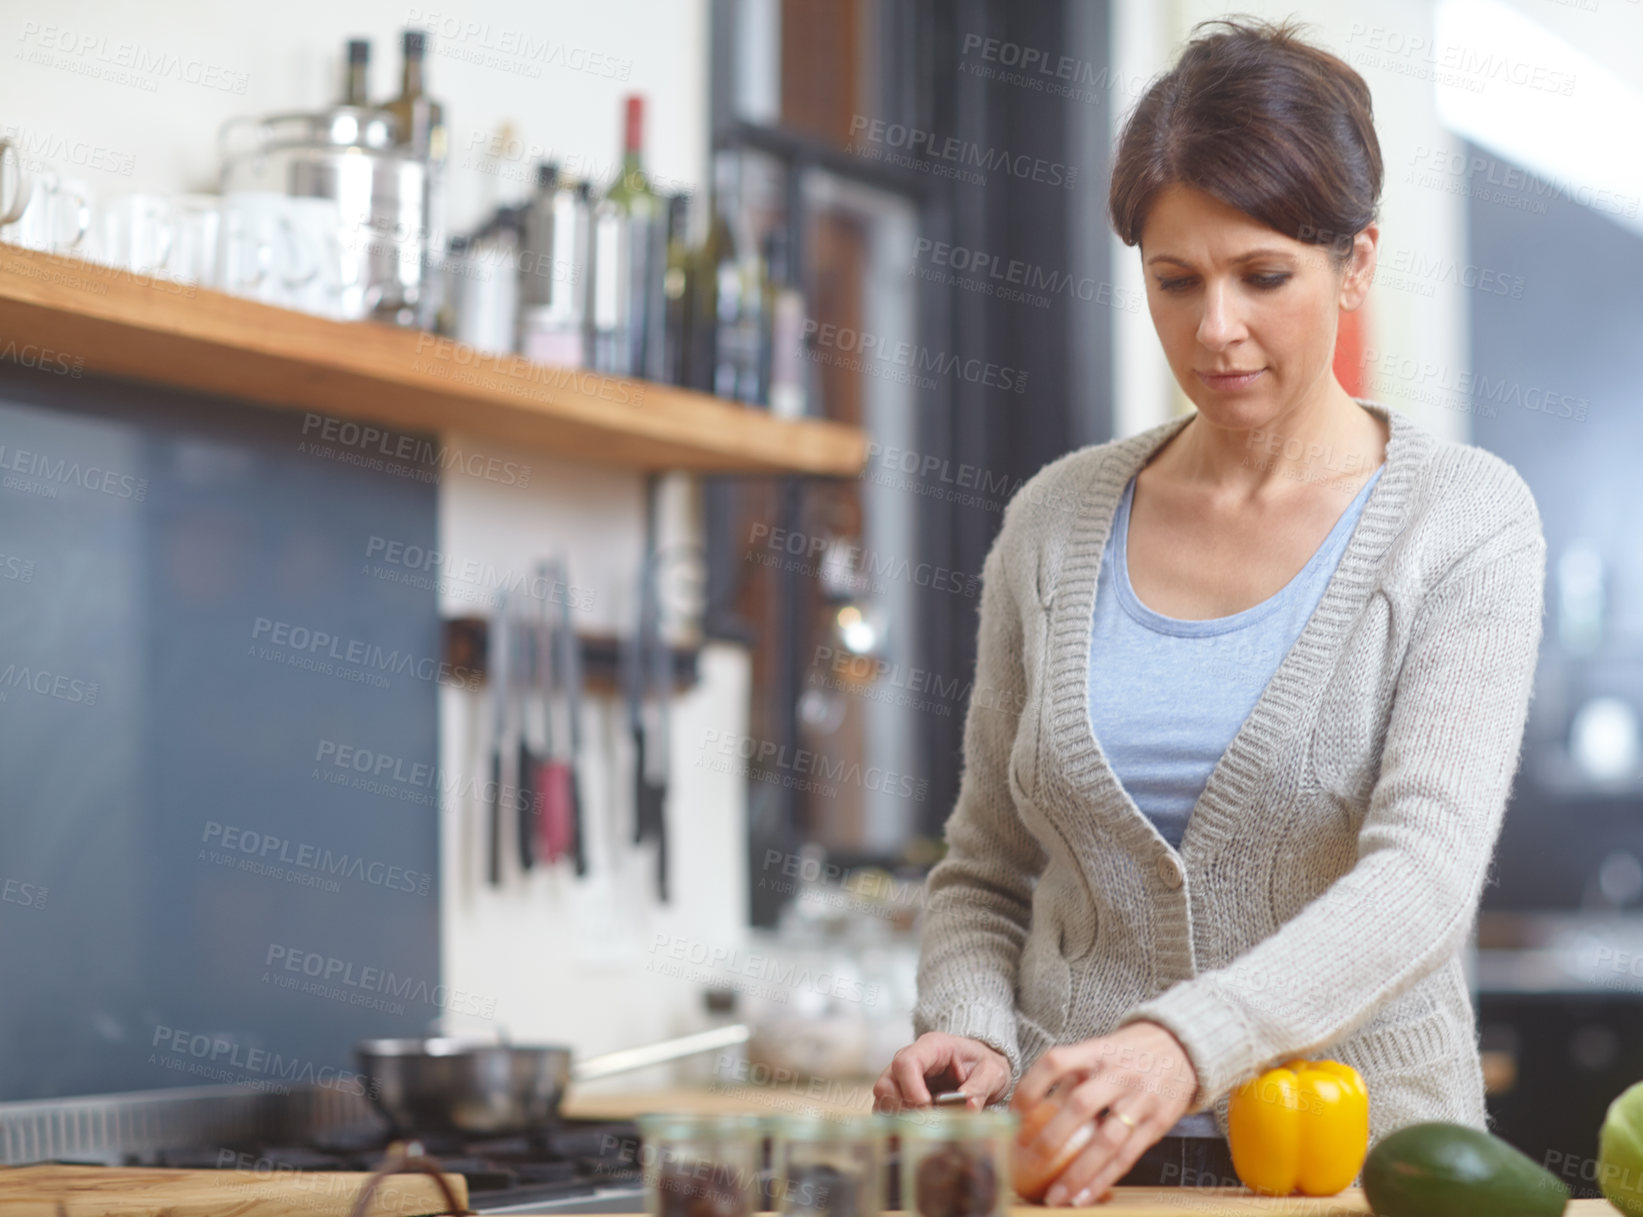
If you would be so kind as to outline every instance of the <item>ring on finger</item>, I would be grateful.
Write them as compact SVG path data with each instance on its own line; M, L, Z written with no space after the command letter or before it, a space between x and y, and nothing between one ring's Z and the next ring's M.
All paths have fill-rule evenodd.
M1125 1125L1128 1131L1133 1133L1139 1125L1134 1118L1123 1112L1112 1109L1108 1110L1107 1117L1116 1119Z

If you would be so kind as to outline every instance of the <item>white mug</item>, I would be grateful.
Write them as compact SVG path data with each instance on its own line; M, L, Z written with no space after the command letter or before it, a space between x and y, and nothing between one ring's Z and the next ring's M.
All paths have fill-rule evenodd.
M222 291L286 307L299 307L305 290L319 274L323 254L288 196L269 192L241 192L224 196L221 207L218 272Z
M145 275L152 275L167 268L176 236L176 218L173 203L168 197L156 194L130 193L113 196L103 201L99 208L96 258L107 265Z
M20 150L9 138L0 137L0 227L13 223L20 218L28 200L29 186L23 167ZM9 202L6 201L5 163L9 152L14 169L12 179L12 194Z
M300 261L290 268L290 306L331 319L343 319L343 295L355 286L355 268L343 252L341 211L336 200L316 197L291 197L286 200L286 209L295 238L292 251Z
M0 228L0 239L26 248L55 253L68 253L78 249L91 229L92 217L89 192L84 183L60 178L57 174L47 171L26 182L22 205L17 220Z
M219 273L221 214L221 198L215 195L187 194L173 197L174 229L170 253L166 266L168 274L180 283L197 284L210 288L220 288Z

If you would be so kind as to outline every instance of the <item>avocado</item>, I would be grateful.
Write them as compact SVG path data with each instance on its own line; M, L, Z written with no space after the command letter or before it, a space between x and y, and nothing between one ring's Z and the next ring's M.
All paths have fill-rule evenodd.
M1468 1126L1444 1122L1427 1122L1407 1126L1383 1137L1369 1152L1360 1178L1372 1211L1379 1217L1551 1217L1563 1213L1570 1194L1566 1184L1505 1141Z

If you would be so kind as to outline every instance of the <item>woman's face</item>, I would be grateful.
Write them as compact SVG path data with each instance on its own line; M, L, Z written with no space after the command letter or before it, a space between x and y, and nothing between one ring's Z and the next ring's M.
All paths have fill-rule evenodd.
M1376 228L1372 225L1356 236L1352 260L1344 272L1335 270L1324 247L1293 240L1202 191L1175 184L1161 192L1148 213L1140 242L1150 313L1176 380L1207 422L1233 429L1262 428L1305 407L1323 402L1336 388L1332 367L1340 310L1359 307L1373 272ZM1219 379L1215 374L1229 372L1245 375Z

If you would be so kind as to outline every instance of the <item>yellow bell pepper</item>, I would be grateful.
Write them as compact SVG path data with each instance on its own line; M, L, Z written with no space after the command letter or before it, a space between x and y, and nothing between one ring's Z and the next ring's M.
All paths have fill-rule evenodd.
M1270 1195L1334 1195L1349 1186L1360 1170L1367 1154L1369 1131L1367 1087L1354 1068L1336 1061L1293 1059L1250 1080L1233 1091L1228 1108L1229 1145L1238 1176L1251 1190Z

